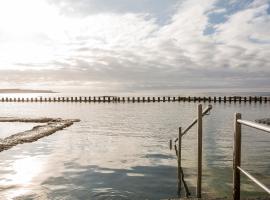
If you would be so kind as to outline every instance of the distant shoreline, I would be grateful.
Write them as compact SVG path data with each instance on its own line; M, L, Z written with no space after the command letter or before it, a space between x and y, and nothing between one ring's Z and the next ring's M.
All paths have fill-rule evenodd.
M55 92L51 90L39 90L23 89L0 89L0 93L58 93L56 92Z

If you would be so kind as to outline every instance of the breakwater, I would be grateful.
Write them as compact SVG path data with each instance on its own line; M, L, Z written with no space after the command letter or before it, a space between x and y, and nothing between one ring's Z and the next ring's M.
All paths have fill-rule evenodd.
M111 103L109 102L116 103L121 102L136 103L143 102L141 103L148 102L215 102L231 103L234 102L246 102L265 103L270 102L270 97L262 96L226 96L220 97L212 96L206 97L178 96L169 96L147 97L130 97L108 96L92 96L94 97L88 96L89 97L82 96L77 97L44 97L22 98L18 97L16 98L12 98L4 97L0 98L0 102L83 102L88 103L92 102L96 103Z

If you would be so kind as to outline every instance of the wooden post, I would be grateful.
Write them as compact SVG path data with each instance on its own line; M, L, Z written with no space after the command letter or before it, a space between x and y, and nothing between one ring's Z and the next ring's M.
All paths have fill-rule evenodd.
M177 172L178 176L178 195L180 198L181 192L181 182L182 178L181 169L182 165L181 167L181 142L182 136L181 127L179 127L178 142L178 153L177 158L178 156L178 168Z
M156 101L154 96L153 98L152 96L152 101L155 102Z
M158 102L160 102L160 97L158 97Z
M165 102L166 101L164 95L163 98L163 102Z
M224 103L226 103L227 99L225 95L224 98Z
M241 115L240 113L236 113L235 115L234 124L234 137L233 156L233 200L240 200L240 172L238 168L237 167L241 165L241 124L236 121L239 119L241 119Z
M198 148L197 155L198 153L198 158L197 165L198 163L197 174L197 191L196 189L197 198L201 198L201 189L202 171L202 106L200 103L198 106L198 113L197 136Z

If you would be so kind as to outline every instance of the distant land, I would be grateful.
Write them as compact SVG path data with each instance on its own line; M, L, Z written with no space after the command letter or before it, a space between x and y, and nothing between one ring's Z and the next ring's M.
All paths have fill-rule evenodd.
M24 89L0 89L0 93L58 93L50 90L40 90Z

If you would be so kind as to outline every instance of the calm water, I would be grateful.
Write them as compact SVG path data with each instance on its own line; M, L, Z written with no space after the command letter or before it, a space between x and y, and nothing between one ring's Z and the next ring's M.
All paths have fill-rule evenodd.
M24 199L158 199L176 196L176 160L174 152L168 149L168 140L177 136L178 126L186 127L196 114L196 103L169 103L112 103L108 104L80 103L0 103L0 116L46 117L78 118L82 121L66 129L32 143L19 145L9 150L0 153L0 199L14 199L18 197ZM233 116L234 112L241 112L245 119L253 120L259 118L270 117L270 104L237 104L218 104L213 104L213 110L210 115L204 118L203 159L203 191L205 195L222 197L231 195L232 175L232 156ZM270 187L270 135L266 133L244 127L243 134L243 166ZM195 184L196 160L196 135L193 128L183 139L183 161L184 171L189 185L193 191ZM265 193L245 179L243 179L242 189L244 195L265 195ZM9 124L15 132L30 128L33 124L23 125ZM0 124L0 138L6 136L7 125Z

